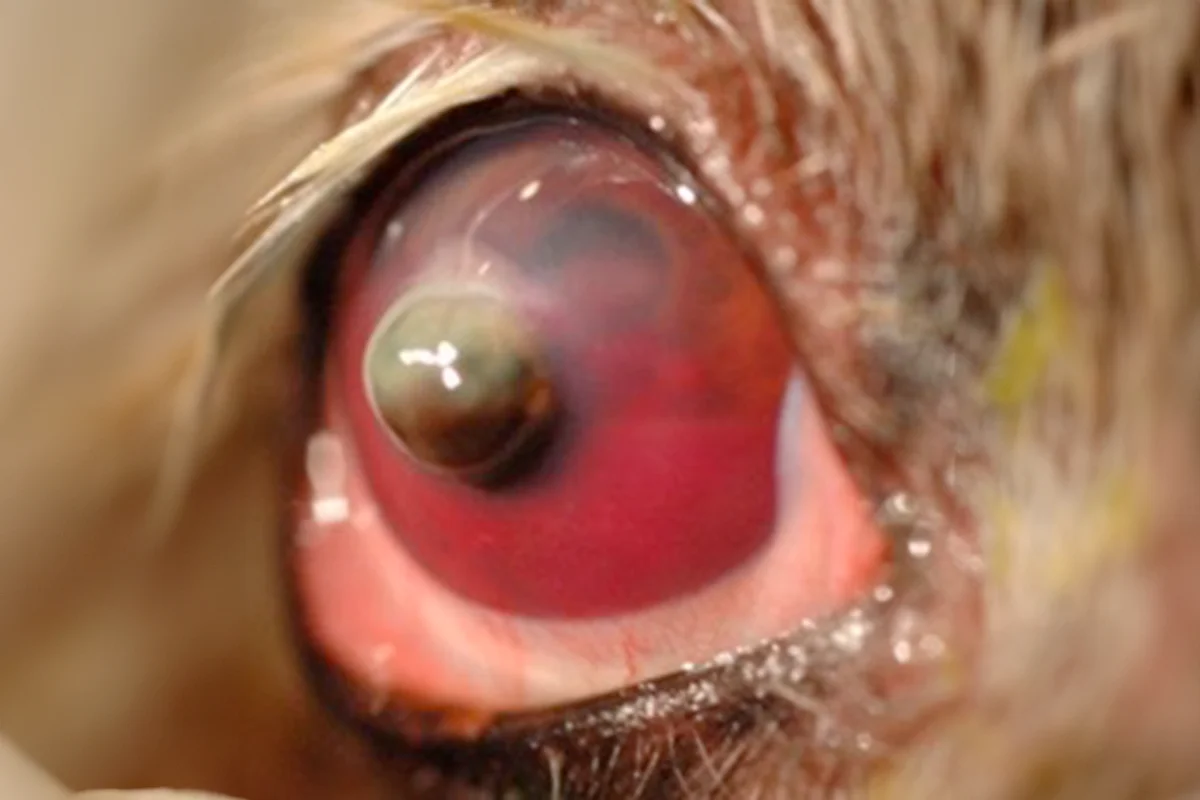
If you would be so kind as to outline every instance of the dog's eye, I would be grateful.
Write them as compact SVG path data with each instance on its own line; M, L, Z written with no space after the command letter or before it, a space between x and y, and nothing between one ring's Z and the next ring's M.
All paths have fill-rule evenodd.
M600 120L543 108L458 126L409 153L351 213L323 297L320 354L311 389L316 400L291 556L299 612L312 649L363 696L383 705L516 713L579 700L638 682L790 630L860 592L882 559L882 542L832 445L755 263L704 200L704 191L673 158Z

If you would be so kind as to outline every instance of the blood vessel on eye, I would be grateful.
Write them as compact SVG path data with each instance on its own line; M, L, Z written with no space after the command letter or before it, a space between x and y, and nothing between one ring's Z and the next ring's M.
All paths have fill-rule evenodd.
M344 406L366 477L399 542L438 580L465 597L499 610L534 617L600 617L638 610L698 590L753 556L772 533L776 502L773 476L778 418L791 358L766 294L734 243L707 213L681 199L671 175L630 143L587 127L546 119L520 122L460 147L423 186L384 211L351 254L365 265L348 276L347 301L336 324L328 402ZM429 471L387 437L370 403L363 355L388 308L433 285L444 298L458 287L472 291L483 284L531 326L548 363L563 419L541 460L492 488ZM400 231L380 250L374 246L387 226ZM448 329L446 345L461 347Z

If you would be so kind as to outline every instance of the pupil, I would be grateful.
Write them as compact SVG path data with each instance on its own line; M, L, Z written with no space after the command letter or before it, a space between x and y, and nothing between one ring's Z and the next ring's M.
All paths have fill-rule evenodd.
M535 337L506 303L491 296L465 292L453 295L433 296L400 303L401 311L386 317L367 352L366 379L379 418L418 462L431 469L450 472L467 479L491 480L528 461L532 449L543 443L555 417L556 395Z

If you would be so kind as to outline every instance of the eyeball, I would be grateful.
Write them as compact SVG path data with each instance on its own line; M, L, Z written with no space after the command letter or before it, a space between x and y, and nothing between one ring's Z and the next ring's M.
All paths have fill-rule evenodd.
M831 441L759 270L676 161L605 123L563 111L539 110L504 116L444 138L405 163L354 219L324 303L321 356L312 389L317 399L287 557L303 631L317 657L378 707L457 709L486 714L530 711L599 695L788 631L854 597L871 582L883 558L883 541Z

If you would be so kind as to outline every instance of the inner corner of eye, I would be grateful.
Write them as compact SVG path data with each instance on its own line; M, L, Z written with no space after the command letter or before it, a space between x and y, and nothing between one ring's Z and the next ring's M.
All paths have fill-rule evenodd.
M725 226L681 187L676 164L598 121L542 110L476 122L409 155L425 169L400 171L351 223L315 378L306 462L288 556L304 630L320 656L372 695L495 712L520 711L583 699L676 670L681 665L788 632L805 619L845 603L866 588L882 558L882 543L809 395L769 292Z

